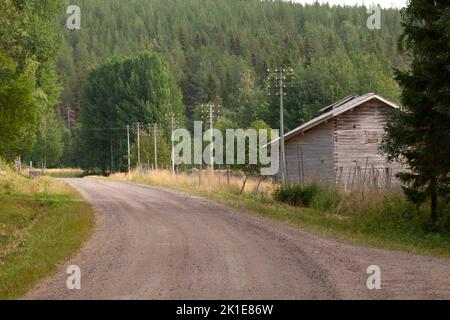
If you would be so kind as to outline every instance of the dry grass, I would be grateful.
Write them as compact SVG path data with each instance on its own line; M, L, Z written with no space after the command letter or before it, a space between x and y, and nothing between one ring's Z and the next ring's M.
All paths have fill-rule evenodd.
M40 168L33 168L33 171L38 172L43 175L46 176L57 178L74 178L83 177L85 172L81 169L77 168L61 168L45 169L45 171L44 171ZM27 167L23 167L21 173L21 175L26 176L30 175L29 174L29 168Z
M83 170L78 168L55 168L51 169L46 169L46 173L52 174L67 173L78 174L82 174L83 172Z
M160 170L156 171L150 171L146 174L140 175L136 171L132 171L131 176L125 173L112 174L111 178L124 181L129 180L137 182L154 184L155 185L169 187L178 187L182 189L195 189L199 191L203 191L208 193L213 192L229 192L233 194L240 194L241 192L245 194L255 194L256 192L263 197L270 197L273 191L273 185L270 178L261 179L256 177L248 177L246 182L246 176L242 173L234 173L231 175L228 183L226 172L217 170L213 172L210 170L202 170L199 178L199 171L193 171L189 173L179 173L175 175L167 170ZM245 186L243 190L242 189L245 181Z
M61 191L59 190L67 190L67 186L62 182L55 181L48 177L41 177L37 179L33 179L31 180L24 176L20 176L13 173L7 171L3 171L0 175L0 190L5 193L12 195L16 194L29 195L33 195L41 193L56 193Z

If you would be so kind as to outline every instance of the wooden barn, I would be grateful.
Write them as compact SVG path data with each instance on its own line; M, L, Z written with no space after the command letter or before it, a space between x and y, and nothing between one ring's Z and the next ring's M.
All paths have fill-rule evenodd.
M399 108L396 104L374 93L369 93L361 96L351 95L322 109L319 116L291 131L285 134L287 182L291 184L316 182L335 185L339 187L349 188L363 185L372 186L384 186L389 187L397 182L395 178L395 173L402 169L401 164L388 162L379 149L387 121L387 113L390 108ZM279 173L275 179L280 180Z

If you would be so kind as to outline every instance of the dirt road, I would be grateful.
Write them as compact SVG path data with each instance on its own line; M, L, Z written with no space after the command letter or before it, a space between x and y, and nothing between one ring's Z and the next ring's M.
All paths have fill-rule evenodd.
M123 182L110 182L91 179L68 179L69 183L97 208L97 226L92 238L79 253L61 267L61 271L41 284L26 297L30 299L314 299L371 299L450 298L450 260L443 260L350 245L322 238L277 222L242 212L177 192ZM66 268L70 265L78 265L81 269L81 290L68 290L66 284ZM368 276L366 272L369 265L378 265L381 269L381 290L368 290L366 284Z

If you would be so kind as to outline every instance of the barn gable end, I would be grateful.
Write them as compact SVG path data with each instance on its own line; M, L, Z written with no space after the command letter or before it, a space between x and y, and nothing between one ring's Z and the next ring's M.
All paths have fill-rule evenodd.
M389 163L380 150L380 145L385 133L384 129L388 120L389 106L378 100L374 99L364 103L355 108L344 113L334 118L334 167L337 185L358 184L374 184L376 180L382 180L386 183L385 179L392 179L393 175L401 169L400 165L393 163Z

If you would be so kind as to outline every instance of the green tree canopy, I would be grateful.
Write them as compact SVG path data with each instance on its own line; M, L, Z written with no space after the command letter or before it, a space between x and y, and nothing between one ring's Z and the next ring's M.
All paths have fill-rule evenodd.
M41 122L39 118L47 112L52 112L52 108L57 103L60 90L57 81L55 62L61 37L55 31L55 18L60 11L62 0L23 0L19 1L3 0L0 3L0 152L0 156L6 156L11 158L31 148L37 128Z
M41 118L41 122L37 131L36 137L36 141L31 152L30 159L36 161L40 161L42 168L53 167L57 165L63 153L64 146L63 143L63 139L64 129L61 121L54 111L47 113Z
M181 95L169 72L167 67L161 56L156 53L147 51L132 56L124 57L118 57L108 60L92 69L87 78L83 91L81 120L82 146L86 169L99 168L104 173L110 169L111 157L112 152L117 164L126 154L126 134L125 129L127 125L161 123L166 115L170 112L184 114L184 109L181 100ZM136 134L135 130L132 134L133 141Z

